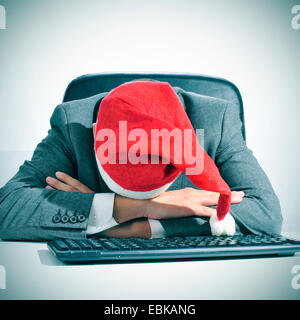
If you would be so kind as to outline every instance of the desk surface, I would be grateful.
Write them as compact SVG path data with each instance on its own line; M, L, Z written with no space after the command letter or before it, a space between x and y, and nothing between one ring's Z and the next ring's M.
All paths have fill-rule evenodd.
M210 260L175 262L161 262L85 265L66 265L60 262L48 251L45 243L11 242L0 242L0 299L111 299L150 299L172 299L176 300L195 299L300 299L300 256L300 252L291 257L238 259ZM300 239L300 233L289 233L284 235Z

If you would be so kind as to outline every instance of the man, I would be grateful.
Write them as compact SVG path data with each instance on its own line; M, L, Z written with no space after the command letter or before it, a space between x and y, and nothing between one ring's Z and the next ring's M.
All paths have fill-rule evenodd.
M210 234L208 218L214 214L220 193L200 190L194 186L183 172L167 190L154 198L145 200L127 198L112 193L98 172L94 151L93 123L97 122L97 115L102 100L108 93L102 93L95 96L59 105L55 110L50 120L51 128L47 136L37 147L31 160L24 163L16 174L0 191L0 238L20 240L49 240L57 237L82 239L91 236L126 237L153 237L192 234ZM179 88L173 88L181 102L194 127L204 129L205 135L205 143L204 148L217 166L221 175L232 191L230 212L237 224L237 232L248 233L280 233L282 219L279 202L268 179L251 152L246 146L241 133L241 124L236 107L227 101L204 96L189 92Z

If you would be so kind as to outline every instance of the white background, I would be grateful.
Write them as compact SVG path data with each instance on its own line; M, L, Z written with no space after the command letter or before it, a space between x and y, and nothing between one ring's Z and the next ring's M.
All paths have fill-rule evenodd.
M300 1L276 0L197 0L174 1L114 0L109 1L95 0L0 0L0 4L6 8L6 30L0 30L0 186L12 177L24 160L30 158L32 152L41 139L45 137L49 128L49 120L55 106L61 102L67 84L74 78L83 74L102 72L191 72L226 78L236 84L240 90L244 101L247 142L269 177L280 200L284 217L283 231L300 231L300 215L298 203L300 182L299 155L299 128L300 108L299 104L300 44L300 30L294 30L291 25L292 7Z

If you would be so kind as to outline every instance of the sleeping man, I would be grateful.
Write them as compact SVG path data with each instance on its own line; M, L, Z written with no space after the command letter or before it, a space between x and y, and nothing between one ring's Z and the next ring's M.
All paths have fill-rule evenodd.
M57 238L84 239L88 237L161 237L179 235L231 235L237 233L280 234L282 219L279 202L267 177L246 145L242 135L239 111L235 105L227 101L189 92L177 87L172 87L166 82L139 80L126 83L109 92L59 105L55 110L50 121L51 127L46 138L38 144L31 160L24 162L17 173L0 191L0 238L12 240L49 240ZM199 144L198 129L203 135L204 145Z

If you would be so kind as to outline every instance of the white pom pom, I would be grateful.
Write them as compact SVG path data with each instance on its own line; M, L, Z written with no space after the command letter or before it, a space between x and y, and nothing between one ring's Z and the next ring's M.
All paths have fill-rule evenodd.
M230 236L235 234L235 221L234 219L229 212L227 214L223 220L219 221L217 215L216 211L210 218L209 222L211 229L211 234L217 236L226 235Z

